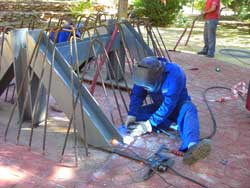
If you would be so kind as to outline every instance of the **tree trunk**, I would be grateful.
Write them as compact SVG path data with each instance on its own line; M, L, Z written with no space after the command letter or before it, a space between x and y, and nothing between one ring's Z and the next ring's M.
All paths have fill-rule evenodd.
M128 6L128 0L119 0L118 7L118 18L121 19L126 19L127 18Z

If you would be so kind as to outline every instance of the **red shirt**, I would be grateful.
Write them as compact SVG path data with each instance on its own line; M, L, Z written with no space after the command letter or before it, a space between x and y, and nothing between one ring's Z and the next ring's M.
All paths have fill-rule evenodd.
M216 10L205 15L205 20L213 19L217 19L219 18L220 10L220 0L206 0L206 2L205 11L206 11L212 7L212 5L215 5L216 6Z

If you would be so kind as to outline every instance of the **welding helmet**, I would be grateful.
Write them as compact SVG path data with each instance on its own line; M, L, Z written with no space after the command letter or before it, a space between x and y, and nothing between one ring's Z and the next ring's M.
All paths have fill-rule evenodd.
M160 61L155 57L154 56L151 56L144 58L141 62L136 65L135 66L133 70L133 77L132 77L134 84L143 87L147 90L151 92L156 92L160 89L162 81L163 74L164 70L165 64L164 62Z

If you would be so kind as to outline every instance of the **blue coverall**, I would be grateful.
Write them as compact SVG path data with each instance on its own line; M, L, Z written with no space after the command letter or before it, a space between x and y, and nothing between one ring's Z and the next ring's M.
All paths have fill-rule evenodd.
M59 31L58 34L57 38L56 43L65 42L69 40L72 33L70 31L66 31L62 30L63 31ZM80 30L79 32L79 28L77 28L76 33L76 37L80 37L81 35ZM54 40L54 35L55 35L53 31L50 35L50 39L53 40ZM72 28L67 26L66 25L65 29L69 29L69 30Z
M182 144L179 150L182 151L186 151L190 142L199 143L199 122L198 117L197 110L195 106L191 101L186 86L186 77L184 71L178 65L174 63L170 63L164 58L157 58L161 61L165 61L165 70L164 70L161 88L158 92L149 92L142 87L137 85L134 85L131 93L130 100L129 110L128 115L136 116L136 121L144 121L149 120L151 125L154 127L161 126L169 127L173 122L177 123L180 136L182 140ZM152 102L151 104L142 104L147 95L150 95Z

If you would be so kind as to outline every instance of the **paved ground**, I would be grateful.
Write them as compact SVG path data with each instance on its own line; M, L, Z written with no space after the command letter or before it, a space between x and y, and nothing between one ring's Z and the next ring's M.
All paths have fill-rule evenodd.
M22 130L19 145L16 145L17 125L17 116L15 116L8 133L7 142L4 142L3 135L9 116L12 105L5 102L2 95L0 102L0 187L17 188L50 188L60 187L75 188L83 187L92 188L106 187L111 188L121 187L130 188L174 187L185 188L197 188L201 186L195 184L176 175L171 171L161 174L163 181L159 176L155 175L147 181L142 181L142 177L148 169L144 165L114 154L112 154L89 148L89 157L85 157L83 145L79 140L77 149L74 146L74 137L72 132L63 160L60 162L63 143L68 120L61 112L50 111L46 150L43 156L42 151L43 125L35 130L31 150L29 150L28 145L30 130L30 123L26 122ZM216 134L212 139L212 151L209 157L191 166L183 165L181 157L172 156L175 160L174 168L181 173L202 183L211 188L244 188L249 187L250 181L250 112L245 109L245 103L239 99L221 103L209 102L214 113L218 126ZM244 81L248 84L250 77L250 69L229 64L224 63L215 59L211 59L191 54L179 53L171 53L173 60L181 64L187 73L188 81L187 82L191 97L198 108L201 126L201 133L202 137L207 135L211 132L212 122L202 97L202 94L205 89L212 86L220 86L231 87L240 81ZM181 141L159 134L153 133L138 139L125 149L128 151L132 150L141 156L148 156L162 144L164 144L173 149L177 149ZM213 99L230 94L225 90L215 89L209 91L207 95L207 99ZM106 101L101 96L101 89L97 89L96 97L102 106ZM76 166L74 151L76 150L78 154L78 166ZM108 112L110 107L106 106L102 108ZM219 72L215 71L216 67L220 68Z

